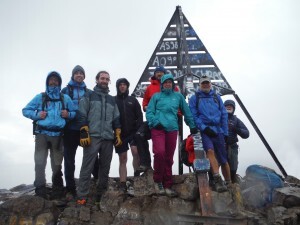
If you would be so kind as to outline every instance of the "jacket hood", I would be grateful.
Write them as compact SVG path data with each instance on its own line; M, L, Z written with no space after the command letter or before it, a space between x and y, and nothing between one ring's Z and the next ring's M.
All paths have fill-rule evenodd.
M231 114L234 114L235 110L235 102L232 100L226 100L224 103L225 108L228 104L229 105L233 106L233 113Z
M129 88L130 84L128 80L125 78L121 78L116 81L116 86L117 94L120 95L121 95L119 88L120 83L125 83L127 86L127 90L125 94L129 95L127 94L129 94Z
M49 78L52 76L56 76L59 80L59 84L58 86L60 90L61 88L62 81L61 76L58 72L54 71L50 71L52 72L48 73L46 80L46 90L48 90L49 84L48 85L49 81Z
M174 78L172 74L166 74L162 76L161 81L161 90L163 90L163 83L167 80L171 79L173 84L172 86L172 90L174 90L175 86Z

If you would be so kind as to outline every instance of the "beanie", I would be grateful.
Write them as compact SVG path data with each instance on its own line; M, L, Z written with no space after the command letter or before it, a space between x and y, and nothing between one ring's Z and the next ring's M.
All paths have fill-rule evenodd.
M156 67L154 71L154 76L155 74L155 73L159 71L164 73L165 74L166 74L166 70L165 70L164 66L159 66L157 67Z
M83 68L84 67L79 66L81 65L77 65L73 68L72 73L72 80L74 80L74 74L77 72L82 72L85 78L85 72Z

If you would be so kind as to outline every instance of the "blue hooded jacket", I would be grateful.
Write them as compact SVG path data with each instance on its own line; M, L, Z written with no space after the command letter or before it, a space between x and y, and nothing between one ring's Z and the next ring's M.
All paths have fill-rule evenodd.
M72 99L74 106L75 111L76 109L76 114L75 118L67 123L66 129L74 130L78 130L79 131L81 127L81 125L78 120L79 115L79 105L80 99L87 93L85 92L90 92L91 90L86 88L86 86L85 82L83 82L79 83L73 80L73 75L72 77L67 86L68 87L64 87L61 92L71 97L71 95L72 95ZM71 89L73 93L72 94L70 93L70 89Z
M46 93L50 99L55 100L53 101L50 100L46 102L44 109L47 113L46 119L40 119L40 113L43 109L43 92L35 96L22 110L23 115L28 118L36 122L38 128L34 131L37 133L45 134L49 136L60 136L62 133L62 131L66 124L66 119L61 117L61 112L63 108L62 102L58 99L60 99L61 84L62 82L60 74L52 70L47 76L46 81ZM69 111L68 121L74 118L76 113L74 107L73 103L69 96L64 94L64 103L65 109ZM59 80L59 85L55 87L48 86L50 76L57 76Z
M146 117L148 122L149 127L152 128L160 124L166 129L163 130L168 131L174 131L179 129L178 124L178 109L180 109L184 116L185 123L191 128L195 128L195 124L190 110L182 94L174 91L175 86L174 79L172 74L165 74L161 79L161 92L155 93L152 97L148 105L146 113ZM164 89L163 84L165 81L170 79L173 81L172 89Z
M217 94L218 103L215 102L214 97L215 93L214 90L210 90L208 94L204 92L199 89L189 100L189 106L195 121L197 128L203 131L207 127L211 128L214 132L223 134L228 137L228 115L226 109L220 96ZM199 96L199 101L201 98L200 104L198 104L198 108L196 108L197 104L196 103L197 97L196 99L196 94L200 95Z

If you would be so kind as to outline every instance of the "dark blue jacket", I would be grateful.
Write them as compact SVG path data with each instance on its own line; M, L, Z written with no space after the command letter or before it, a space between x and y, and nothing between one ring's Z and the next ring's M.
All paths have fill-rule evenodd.
M238 138L237 136L238 134L241 138L246 139L249 137L249 131L242 121L234 115L230 113L228 115L228 135L227 144L230 145L231 145L238 142Z

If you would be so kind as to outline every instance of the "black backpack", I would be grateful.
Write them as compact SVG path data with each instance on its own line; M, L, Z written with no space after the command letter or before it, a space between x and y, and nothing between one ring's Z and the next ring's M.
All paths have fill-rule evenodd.
M53 99L48 96L46 92L42 92L41 95L42 93L42 111L44 111L46 107L47 103L47 102L51 101L55 102L57 101L61 101L62 106L62 110L65 110L64 95L63 93L60 93L60 98L58 99ZM37 128L37 124L36 122L38 121L34 121L32 122L33 124L33 135L35 135L35 132Z

